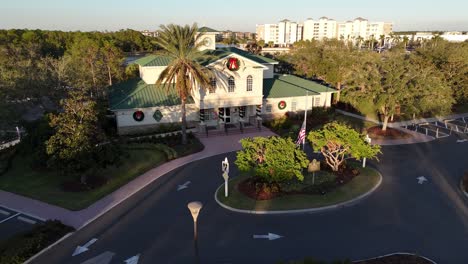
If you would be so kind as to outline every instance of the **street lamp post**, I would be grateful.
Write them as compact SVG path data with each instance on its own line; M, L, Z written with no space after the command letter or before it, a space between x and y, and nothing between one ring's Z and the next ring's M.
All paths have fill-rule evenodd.
M226 156L224 161L222 161L222 169L223 173L222 175L225 181L225 197L228 197L228 190L229 168L229 163L227 158Z
M369 144L371 144L371 139L368 134L366 134L365 141ZM362 167L365 168L366 164L366 157L363 158L363 163Z
M203 206L204 205L200 202L196 201L192 202L189 202L187 206L193 218L194 226L194 239L195 259L195 263L199 264L200 263L200 259L199 255L197 239L197 219L200 211Z
M194 239L196 242L197 238L197 219L200 211L203 205L201 202L195 201L194 202L190 202L187 206L193 218L194 224Z

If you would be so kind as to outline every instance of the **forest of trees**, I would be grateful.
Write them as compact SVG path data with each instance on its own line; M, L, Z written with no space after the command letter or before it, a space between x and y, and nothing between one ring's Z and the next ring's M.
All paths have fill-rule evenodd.
M13 102L24 101L29 98L39 98L46 95L57 103L66 93L67 89L73 88L87 91L93 98L104 98L108 86L115 82L131 77L135 74L135 69L124 69L124 54L132 52L152 52L155 48L152 37L143 36L139 31L129 30L123 30L115 32L72 32L37 30L26 30L13 29L9 30L0 30L0 120L4 122L17 120L20 107Z

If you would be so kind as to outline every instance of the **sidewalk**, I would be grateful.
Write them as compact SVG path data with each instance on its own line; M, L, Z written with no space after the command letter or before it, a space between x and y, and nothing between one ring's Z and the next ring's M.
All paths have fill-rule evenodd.
M465 117L468 117L468 113L463 113L461 114L456 114L440 117L426 118L410 120L398 122L388 123L388 127L394 128L404 132L412 135L412 137L403 139L373 139L372 142L373 144L386 145L394 145L411 144L418 143L427 142L431 141L435 139L434 137L425 135L402 127L414 124L427 123L438 121L442 121L448 119L456 119ZM336 112L359 119L375 123L377 125L382 125L382 122L363 116L351 113L341 110L336 109Z
M93 204L87 208L79 211L72 211L29 198L0 190L0 205L24 213L44 219L57 219L68 225L72 226L78 229L83 227L105 213L158 178L175 169L188 163L216 155L241 149L239 141L241 138L259 136L270 136L275 134L266 128L262 128L261 132L202 138L200 140L205 146L203 151L165 163L147 172L131 181Z

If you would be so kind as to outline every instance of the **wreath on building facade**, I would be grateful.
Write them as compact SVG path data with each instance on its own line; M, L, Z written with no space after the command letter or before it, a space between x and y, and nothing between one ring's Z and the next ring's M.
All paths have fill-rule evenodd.
M235 71L239 70L240 66L240 60L234 57L230 57L232 58L229 58L226 64L226 67L231 71Z
M278 108L281 110L285 109L287 105L285 101L280 101L278 104Z
M143 120L145 116L143 112L141 111L135 111L133 114L133 119L138 122L142 121Z

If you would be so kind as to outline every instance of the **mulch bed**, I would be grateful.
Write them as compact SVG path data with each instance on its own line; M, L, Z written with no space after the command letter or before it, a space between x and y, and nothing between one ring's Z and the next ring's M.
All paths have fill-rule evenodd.
M433 264L433 263L423 258L418 256L401 254L398 254L394 255L384 257L368 260L356 262L353 262L353 264Z
M325 186L323 187L315 185L313 186L311 185L305 188L302 192L298 191L290 192L285 192L281 190L280 184L276 183L271 183L264 181L260 178L256 177L250 177L245 180L241 182L237 185L237 189L245 195L252 199L259 200L268 200L273 199L277 197L288 195L303 194L324 194L331 191L336 188L349 182L355 177L359 175L359 171L348 166L342 166L341 170L337 172L333 172L327 166L324 170L334 173L337 177L335 182L333 186Z
M373 138L384 139L400 139L407 138L411 137L411 135L400 130L388 127L384 132L380 126L373 126L375 127L368 128L367 131L369 135L369 137Z

